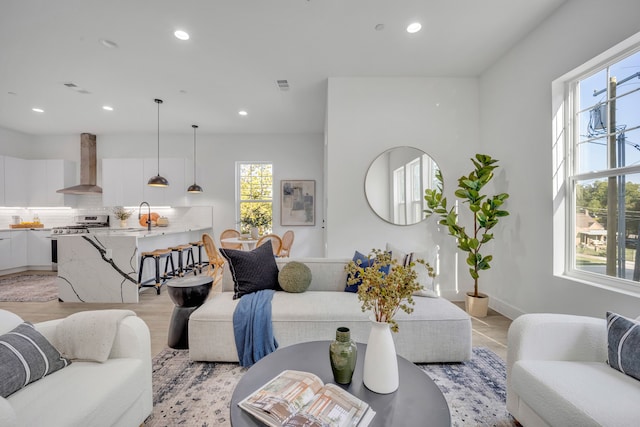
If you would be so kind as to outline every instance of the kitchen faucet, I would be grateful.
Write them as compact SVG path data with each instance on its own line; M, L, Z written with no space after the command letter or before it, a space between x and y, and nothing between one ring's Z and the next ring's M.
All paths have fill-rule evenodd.
M152 224L150 207L149 203L145 201L144 201L140 204L139 209L138 219L141 219L141 212L142 206L146 204L148 208L148 215L146 220L147 226L148 231L151 231L151 224Z

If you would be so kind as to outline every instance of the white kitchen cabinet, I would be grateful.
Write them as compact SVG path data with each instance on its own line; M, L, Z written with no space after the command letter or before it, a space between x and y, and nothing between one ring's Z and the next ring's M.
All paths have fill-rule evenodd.
M61 159L46 159L47 183L46 206L75 206L76 202L76 196L71 194L56 193L58 190L72 186L77 184L76 170L76 166L75 162Z
M75 163L67 160L59 159L44 159L42 160L27 160L26 165L28 169L28 180L29 196L27 201L29 206L74 206L76 202L75 195L58 193L57 190L71 186L76 184L76 174Z
M37 267L46 266L51 267L51 249L50 230L39 230L17 229L18 230L0 231L0 271L11 269L23 269L27 266Z
M27 230L27 265L33 267L46 266L50 267L52 262L51 259L51 230Z
M102 166L103 206L137 206L144 200L143 187L143 159L102 159Z
M4 206L5 204L5 190L4 161L4 156L0 156L0 206Z
M57 193L58 190L75 184L76 178L75 162L61 159L29 160L5 156L0 159L0 205L21 207L28 206L75 206L75 195Z
M0 231L0 271L10 268L12 262L11 257L11 231Z
M29 168L28 179L28 186L30 190L29 192L28 203L31 206L46 206L47 193L48 189L47 180L47 175L46 160L29 160L27 163Z
M6 156L4 158L4 191L5 195L4 206L15 206L19 207L23 206L27 206L28 202L29 184L27 169L27 160Z
M11 254L11 263L9 268L17 268L22 267L27 265L27 236L28 230L10 230Z
M187 186L185 183L185 158L160 158L160 175L169 180L169 186L165 188L159 187L151 187L145 184L150 177L158 175L158 162L157 158L148 158L144 160L144 200L148 202L153 206L186 206L186 192Z
M144 159L102 159L103 193L103 206L138 206L142 201L146 201L153 206L186 206L185 163L185 158L172 158L160 159L160 174L168 180L170 185L166 188L149 187L147 183L150 178L158 174L158 158L148 158Z

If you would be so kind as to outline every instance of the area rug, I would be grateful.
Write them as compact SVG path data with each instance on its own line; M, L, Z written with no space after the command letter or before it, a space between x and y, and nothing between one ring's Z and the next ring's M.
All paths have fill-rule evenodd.
M58 292L55 275L33 274L23 274L0 279L0 301L7 302L44 302L54 300L58 298Z
M471 361L462 363L442 364L423 364L417 365L430 376L442 392L449 406L453 426L494 426L505 427L518 425L506 410L506 370L503 360L490 350L482 347L474 347Z
M191 362L188 357L188 350L166 349L153 359L153 381L154 407L152 415L145 421L145 426L190 426L197 427L230 426L229 411L231 396L236 384L248 368L241 368L238 364L222 363ZM441 389L449 405L451 416L452 426L517 426L515 422L506 410L505 369L503 361L487 348L478 347L473 349L472 360L464 363L444 364L428 364L417 365L427 373Z

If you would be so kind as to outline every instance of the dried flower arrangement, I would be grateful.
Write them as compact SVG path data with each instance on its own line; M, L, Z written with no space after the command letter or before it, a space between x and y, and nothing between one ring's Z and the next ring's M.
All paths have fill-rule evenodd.
M116 218L120 220L126 220L132 215L133 211L134 210L128 210L123 207L119 206L113 208L113 213Z
M348 285L362 282L358 287L358 297L362 304L362 312L369 310L374 313L375 321L389 323L392 331L397 332L399 328L397 322L393 319L399 308L409 314L413 311L413 294L423 288L417 280L417 274L414 268L414 261L407 265L400 265L397 260L392 258L392 253L373 248L368 257L369 261L368 266L363 266L361 261L350 261L345 268L348 273ZM416 262L424 265L430 277L435 277L435 271L425 260L417 260Z

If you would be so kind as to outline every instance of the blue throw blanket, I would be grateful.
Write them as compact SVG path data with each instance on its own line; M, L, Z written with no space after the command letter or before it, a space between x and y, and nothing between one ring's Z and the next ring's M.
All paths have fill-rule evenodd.
M268 290L261 290L254 293L243 295L238 303L234 312L233 319L234 333L237 351L239 358L240 366L251 366L263 357L276 350L278 345L273 335L271 316L271 301L275 291L270 289Z

